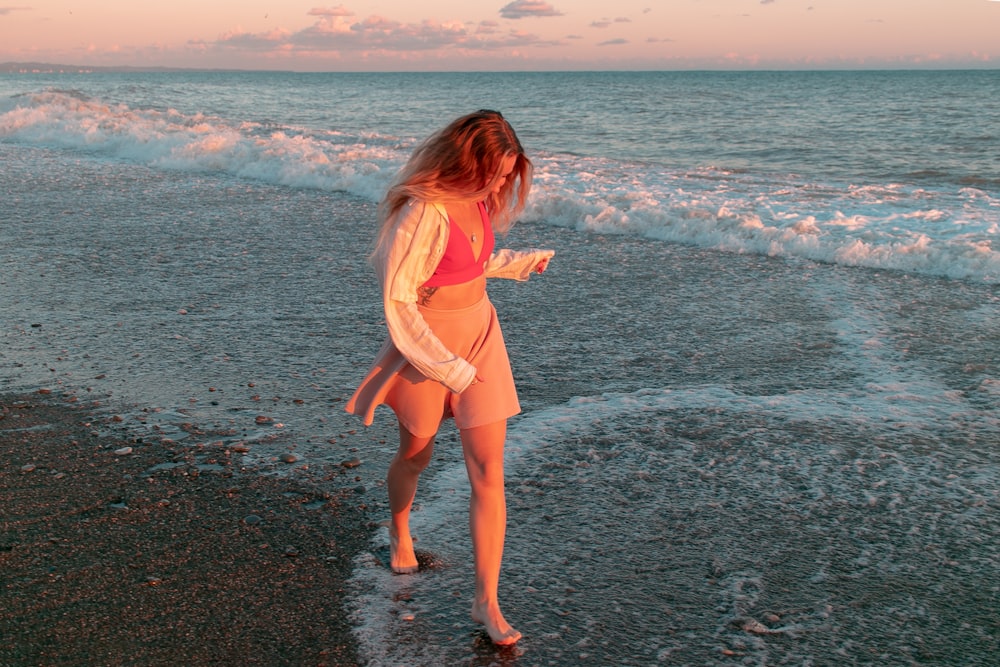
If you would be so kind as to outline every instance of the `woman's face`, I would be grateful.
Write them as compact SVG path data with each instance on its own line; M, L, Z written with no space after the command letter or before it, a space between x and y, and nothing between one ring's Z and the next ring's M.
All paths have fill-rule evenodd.
M495 194L499 193L502 187L506 182L513 170L517 160L517 156L512 154L503 158L500 168L500 176L495 185L492 191Z

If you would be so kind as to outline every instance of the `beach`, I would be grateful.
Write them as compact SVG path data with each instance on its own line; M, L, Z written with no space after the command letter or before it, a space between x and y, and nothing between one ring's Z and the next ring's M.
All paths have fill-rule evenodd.
M13 664L79 664L88 645L127 648L98 664L260 660L260 664L517 665L990 665L1000 645L1000 299L997 140L968 129L994 112L996 73L891 73L290 75L269 73L0 78L0 193L8 214L0 228L0 391L5 397L2 521L13 526L1 556L17 575L4 581ZM411 518L425 568L414 576L394 576L385 565L387 505L382 479L396 445L396 424L384 407L367 430L342 408L386 337L377 282L369 263L379 194L420 136L457 107L495 107L514 98L512 117L536 165L535 186L524 216L498 247L555 249L549 270L525 283L490 281L523 408L509 424L506 454L508 530L499 592L505 614L524 635L515 650L497 651L469 617L472 582L465 471L454 426L442 429ZM400 109L399 90L418 102Z
M370 533L350 467L325 467L283 476L263 476L240 465L239 453L219 443L218 436L189 423L185 441L137 437L103 409L46 392L0 398L0 475L2 599L0 610L0 664L7 665L350 665L358 662L344 605L344 589L356 553L366 545Z

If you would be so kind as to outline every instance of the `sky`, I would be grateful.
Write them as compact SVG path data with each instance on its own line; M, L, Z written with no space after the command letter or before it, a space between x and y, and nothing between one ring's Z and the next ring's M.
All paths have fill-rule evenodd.
M147 66L315 71L424 71L591 70L1000 68L1000 0L349 0L336 4L319 4L323 0L172 0L163 3L139 0L0 0L0 61L37 62L95 66Z

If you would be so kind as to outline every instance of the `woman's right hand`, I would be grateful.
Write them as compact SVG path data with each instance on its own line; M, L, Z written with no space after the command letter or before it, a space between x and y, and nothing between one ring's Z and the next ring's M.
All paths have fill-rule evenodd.
M551 250L540 251L540 257L534 268L534 272L538 274L544 273L547 268L550 261L555 254L555 251Z

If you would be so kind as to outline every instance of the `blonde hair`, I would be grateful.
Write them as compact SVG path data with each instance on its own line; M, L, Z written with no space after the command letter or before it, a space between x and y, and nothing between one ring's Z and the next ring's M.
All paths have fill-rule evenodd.
M379 206L380 231L376 247L381 248L386 244L395 214L411 199L427 201L484 201L494 229L502 233L507 232L524 208L530 188L533 168L509 122L498 111L480 110L456 119L420 144L396 177ZM504 159L510 156L516 157L513 169L497 193L492 191L503 176L500 172Z

